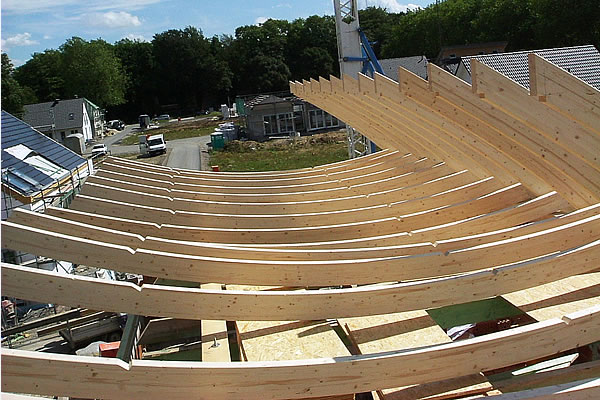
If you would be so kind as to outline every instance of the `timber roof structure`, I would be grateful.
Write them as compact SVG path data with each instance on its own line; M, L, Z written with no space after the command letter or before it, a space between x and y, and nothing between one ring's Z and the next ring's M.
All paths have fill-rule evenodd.
M141 285L62 275L9 264L2 264L2 294L19 298L161 318L202 320L202 362L180 362L92 358L2 349L2 392L93 398L165 399L241 399L354 398L355 393L374 391L381 399L453 398L475 395L504 399L599 395L599 360L497 383L488 380L489 374L563 355L577 357L575 349L600 341L600 161L600 92L534 53L530 57L530 91L476 60L472 60L473 86L429 63L427 81L401 68L397 82L382 75L321 79L291 83L291 92L353 126L386 150L358 159L293 171L254 173L217 173L174 169L109 157L95 176L89 178L69 209L49 208L44 215L18 209L2 227L2 247L81 264L197 284L194 288L153 284ZM437 323L435 315L447 316L454 307L498 298L523 314L490 324L485 334L454 342L449 337L450 322ZM235 321L244 361L231 363L223 335L225 321ZM330 322L335 320L350 342L340 344Z

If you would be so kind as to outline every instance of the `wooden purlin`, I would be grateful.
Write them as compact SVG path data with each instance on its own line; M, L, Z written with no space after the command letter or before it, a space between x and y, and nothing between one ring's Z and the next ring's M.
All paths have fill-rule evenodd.
M140 288L128 283L113 283L95 279L66 276L3 264L2 273L2 290L5 295L32 300L120 312L186 319L263 320L302 320L336 318L410 311L444 306L488 298L537 286L562 279L574 274L582 274L596 269L600 254L600 243L596 242L580 249L539 259L467 273L452 277L432 278L428 280L365 288L324 290L299 292L295 291L263 292L225 292L189 289L185 290L163 286L145 285Z
M459 243L444 252L432 250L407 255L378 257L377 251L369 259L338 259L318 261L273 260L215 257L182 254L144 248L143 244L136 249L119 244L99 241L7 222L2 225L3 248L25 251L35 254L98 267L110 267L118 270L165 278L200 282L207 281L248 284L282 284L292 286L320 286L395 281L424 278L432 276L460 273L490 266L516 262L545 255L555 251L565 251L578 246L584 246L599 237L600 222L597 207L585 213L575 215L573 222L548 229L541 225L533 233L476 247L463 248Z
M222 241L215 245L243 247L303 249L307 250L325 248L330 249L401 245L449 240L457 237L481 234L509 229L522 224L524 220L531 223L555 218L556 213L563 213L568 204L561 200L554 192L523 203L513 205L493 213L484 214L472 219L462 220L458 219L449 226L441 226L437 224L427 227L422 230L400 231L388 235L371 237L366 236L352 240L344 240L340 241L330 240L308 243L258 244L246 244ZM101 200L89 200L96 202L97 206L93 208L91 213L74 210L51 207L47 209L46 214L59 217L71 221L137 234L142 236L165 237L161 232L162 224L147 222L152 220L161 222L157 215L163 215L176 221L176 216L187 218L186 223L190 223L195 219L201 219L203 215L197 215L193 213L168 213L152 215L147 212L139 213L136 205L124 205L113 211L109 210L111 204ZM135 220L118 217L137 215L139 220ZM110 215L117 213L117 218Z
M406 351L363 356L342 357L335 359L230 364L181 362L176 363L133 360L130 365L111 359L103 359L2 349L2 391L17 392L26 387L36 394L43 394L109 398L126 396L133 399L172 398L232 398L261 399L267 397L284 399L346 394L349 389L360 392L381 388L437 381L471 374L475 371L489 370L554 354L599 339L597 327L600 310L596 307L552 320L459 342ZM126 381L128 385L106 385L107 381ZM35 387L30 384L32 377L37 381ZM454 368L439 368L449 364Z
M497 241L519 240L527 235L537 234L566 225L597 214L598 206L574 213L547 219L538 223L515 226L508 230L502 229L463 236L448 237L444 239L436 235L435 242L434 237L421 235L403 244L391 245L383 245L375 241L369 247L356 242L352 247L332 248L328 246L314 249L298 248L258 248L212 243L207 243L173 240L167 237L160 237L160 232L148 237L99 227L49 215L44 215L24 210L17 210L11 217L11 223L85 239L90 239L129 247L133 250L140 248L176 254L184 254L198 256L249 260L292 261L317 261L370 259L385 257L397 257L452 252L483 245L495 245Z

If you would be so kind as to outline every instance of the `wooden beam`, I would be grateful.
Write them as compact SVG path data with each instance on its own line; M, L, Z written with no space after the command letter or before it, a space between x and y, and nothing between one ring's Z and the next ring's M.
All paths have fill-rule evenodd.
M103 359L2 349L2 390L8 392L31 391L37 394L108 398L125 396L134 399L170 398L175 399L228 397L249 399L278 398L283 399L346 394L349 388L358 393L384 387L432 382L498 368L549 355L600 339L597 327L600 309L597 307L557 319L513 329L455 343L433 346L423 349L381 354L297 361L271 362L252 362L235 364L182 362L176 363L133 360L130 366L116 359ZM121 385L106 385L107 381L127 382ZM31 379L35 379L37 385L31 386ZM454 368L439 368L450 364Z
M30 300L57 302L113 311L187 319L262 320L302 320L336 318L392 313L439 307L482 299L541 285L598 268L594 264L600 257L600 242L588 246L537 260L524 262L456 276L365 288L320 290L316 291L237 292L229 291L225 292L147 285L139 287L129 283L117 282L111 283L98 279L65 276L7 264L2 265L2 291L7 295Z
M322 261L277 261L211 257L172 253L142 248L133 249L126 246L82 238L7 222L2 225L3 247L73 262L170 279L190 281L217 281L245 284L267 284L293 286L320 286L397 281L460 273L506 263L512 263L586 245L599 236L600 222L599 209L594 209L591 216L580 215L581 219L556 227L509 239L467 248L458 247L444 252L431 252L390 257L378 257L376 252L372 258Z

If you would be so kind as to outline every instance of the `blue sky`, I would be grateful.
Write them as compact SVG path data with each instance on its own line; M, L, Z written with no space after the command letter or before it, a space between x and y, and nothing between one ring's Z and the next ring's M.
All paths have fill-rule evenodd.
M100 38L112 43L124 38L137 39L151 41L154 34L170 29L181 29L191 25L201 29L206 36L226 34L234 34L235 27L259 23L269 18L293 20L314 15L333 15L333 0L268 0L248 1L236 0L220 1L142 0L1 0L1 44L2 52L6 52L17 67L27 61L34 52L41 52L47 49L56 49L70 37L78 36L88 40ZM380 6L394 12L404 11L408 8L423 7L433 2L430 0L359 0L359 7L372 6Z

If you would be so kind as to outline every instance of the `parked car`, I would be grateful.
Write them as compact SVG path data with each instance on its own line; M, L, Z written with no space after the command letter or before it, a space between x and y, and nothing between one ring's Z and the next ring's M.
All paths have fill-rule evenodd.
M91 151L92 157L95 157L108 154L108 149L106 145L104 144L97 144L93 146Z
M108 127L111 129L115 129L120 131L124 129L125 127L125 123L121 120L111 120L110 122L109 120Z
M158 121L169 121L171 118L169 114L163 114L156 117L157 122Z

